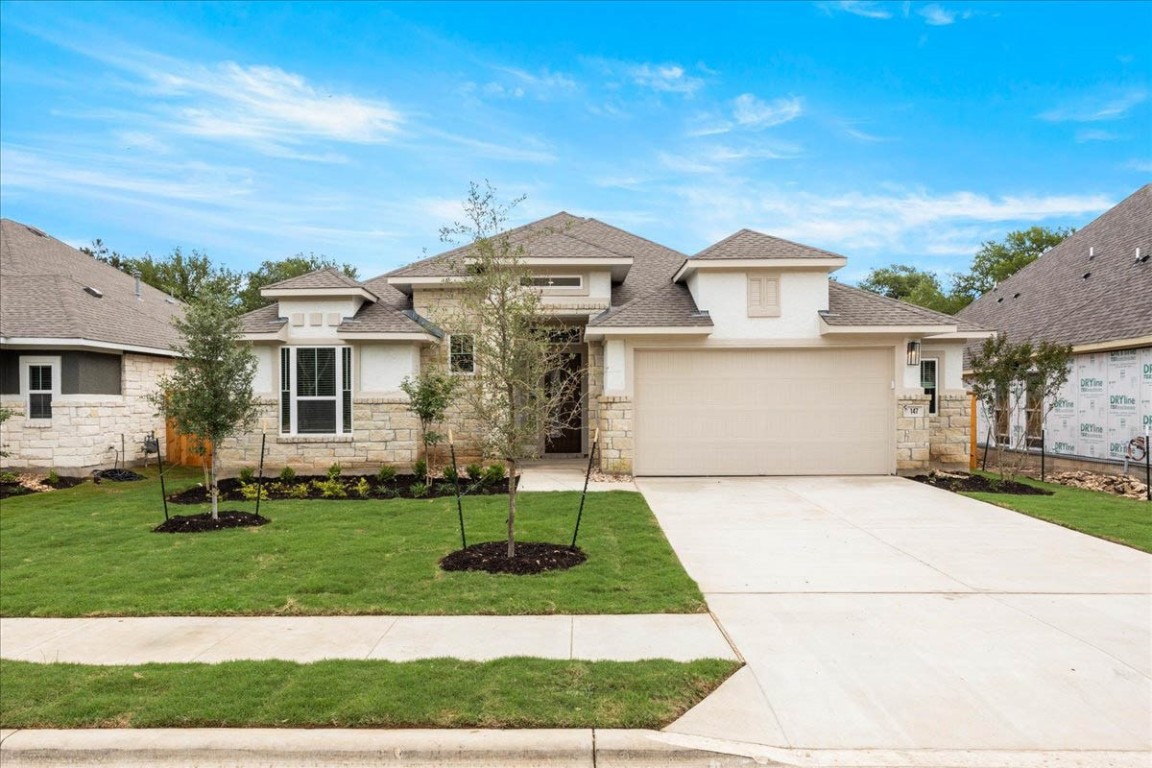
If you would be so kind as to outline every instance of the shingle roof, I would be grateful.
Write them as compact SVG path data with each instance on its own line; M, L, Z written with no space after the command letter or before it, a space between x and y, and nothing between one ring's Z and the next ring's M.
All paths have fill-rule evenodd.
M264 289L318 289L341 288L357 288L362 286L359 282L332 266L265 286Z
M247 334L260 333L276 333L287 322L286 318L280 317L278 303L273 303L245 314L240 317L241 324L243 332Z
M962 322L955 317L830 280L829 285L829 311L821 315L828 325L840 327L867 326L957 326L958 330L973 331L982 330L977 324Z
M1152 183L1139 190L958 313L958 317L1006 332L1013 341L1041 341L1077 345L1114 341L1152 335L1152 258L1137 263L1134 253L1138 247L1142 256L1152 253Z
M698 260L751 259L810 259L846 258L838 254L747 229L743 229L694 255L691 259Z
M137 299L135 278L31 227L9 219L0 219L0 337L12 338L80 339L123 347L138 347L167 352L180 342L180 337L170 321L181 313L183 305L152 286L140 283L141 296ZM99 298L85 287L100 293Z
M612 309L588 322L591 327L713 327L713 322L706 313L700 313L686 285L669 282L656 290L621 307Z

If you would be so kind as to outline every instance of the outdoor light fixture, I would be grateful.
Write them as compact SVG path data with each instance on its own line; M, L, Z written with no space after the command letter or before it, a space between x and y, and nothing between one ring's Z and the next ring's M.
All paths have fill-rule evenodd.
M918 366L920 363L920 359L921 345L919 341L909 341L907 345L907 366Z

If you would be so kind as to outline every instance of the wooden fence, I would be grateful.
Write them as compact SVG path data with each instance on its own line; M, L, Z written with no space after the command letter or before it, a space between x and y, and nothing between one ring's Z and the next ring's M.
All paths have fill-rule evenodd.
M172 420L167 420L166 425L166 444L163 458L166 465L175 465L201 468L205 459L211 461L211 447L207 453L207 457L203 457L197 450L199 442L196 438L181 434Z

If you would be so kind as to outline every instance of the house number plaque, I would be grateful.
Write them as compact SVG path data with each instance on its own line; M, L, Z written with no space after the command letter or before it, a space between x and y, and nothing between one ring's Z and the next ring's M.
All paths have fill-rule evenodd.
M921 418L925 416L926 407L922 405L906 405L908 404L902 406L903 412L903 417L914 418Z

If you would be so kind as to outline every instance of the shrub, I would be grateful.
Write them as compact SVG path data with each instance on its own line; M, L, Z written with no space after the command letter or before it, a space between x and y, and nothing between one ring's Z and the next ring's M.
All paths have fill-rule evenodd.
M399 496L399 491L393 487L381 486L376 489L375 493L379 498L386 499L395 498Z
M240 470L238 477L239 481L243 484L248 484L252 482L255 474L253 469L250 467L245 467Z
M421 458L416 461L413 466L413 474L419 478L426 478L428 466L425 459Z
M352 492L356 494L359 498L367 498L371 490L371 485L366 477L361 476L358 480L352 487Z
M268 487L262 487L258 484L250 483L241 486L239 490L242 497L247 501L266 500L269 498L269 491Z
M327 471L327 476L330 481L338 479L341 475L342 469L341 465L337 462L331 465Z
M471 463L466 466L465 471L468 478L474 483L482 482L484 478L484 469L480 463Z
M323 498L335 499L347 497L347 490L343 483L337 478L331 478L323 481L317 480L311 483L312 487L319 492Z
M506 469L504 465L500 464L492 464L484 471L484 482L488 485L497 485L505 479L506 473Z
M49 471L45 483L50 486L57 486L60 482L60 477L56 471L53 469Z
M382 485L388 485L394 481L397 473L395 467L388 465L382 465L376 474L377 481Z
M429 486L422 482L416 482L410 486L410 492L413 498L422 498L428 495L429 490Z
M19 477L17 473L10 471L0 472L0 482L7 483L15 483L19 481Z
M449 465L444 468L442 473L444 480L453 485L458 479L458 474L456 470L453 466Z
M437 496L447 496L445 497L455 496L456 492L456 487L454 483L450 482L441 482L435 484L434 489Z
M289 485L287 489L287 494L290 498L299 499L309 499L312 488L310 484L304 483Z
M288 484L292 483L296 478L296 472L291 467L286 465L283 468L279 474L279 478L283 483Z

